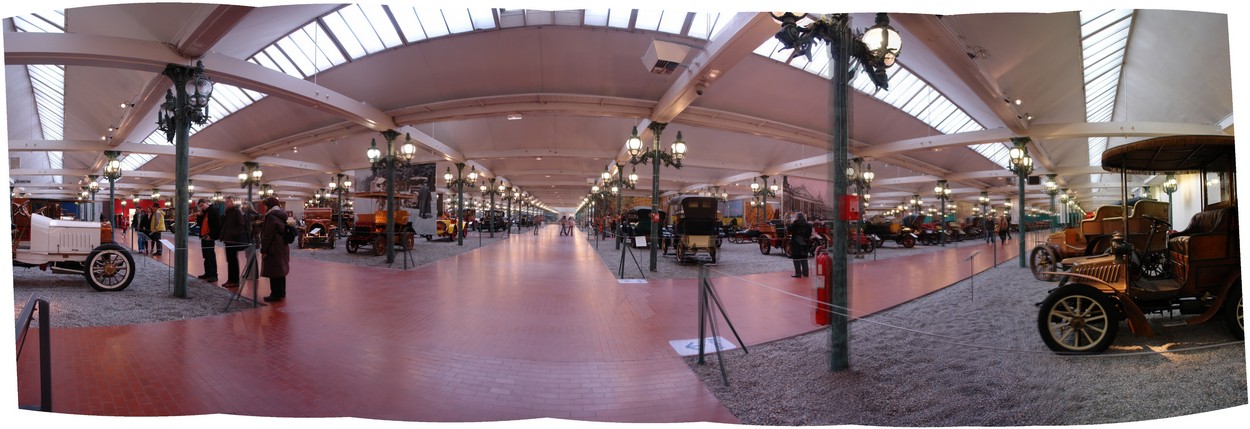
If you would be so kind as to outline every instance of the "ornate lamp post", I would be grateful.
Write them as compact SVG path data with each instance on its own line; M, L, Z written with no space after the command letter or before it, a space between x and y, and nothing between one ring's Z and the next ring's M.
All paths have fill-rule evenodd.
M754 196L760 199L760 205L764 213L760 222L767 223L770 212L767 203L767 198L771 196L776 198L776 193L779 189L774 177L771 186L768 182L769 175L762 175L753 179L750 187ZM755 180L760 179L760 181Z
M330 191L336 195L336 203L335 208L337 217L336 228L338 234L342 234L344 228L343 211L345 197L349 194L352 184L350 177L342 173L336 173L327 185Z
M982 227L985 231L986 239L988 243L991 239L992 231L990 231L989 224L990 214L989 205L990 199L987 191L981 191L978 200L980 207L980 211L983 215L982 222Z
M1172 208L1173 200L1172 194L1178 190L1178 182L1174 173L1167 173L1165 183L1164 181L1163 188L1164 192L1168 195L1169 210L1168 219L1170 225L1172 222Z
M492 177L487 180L490 183L481 185L481 191L483 198L490 196L489 207L487 210L487 223L486 225L489 230L489 237L494 238L494 225L496 220L495 211L496 213L495 200L495 196L503 194L502 184L499 185L500 189L495 188L496 177Z
M614 231L615 237L615 249L619 251L624 239L620 232L621 222L621 217L624 212L623 207L623 197L624 189L635 189L638 176L635 168L627 178L623 176L623 164L617 162L616 167L616 173L613 174L605 168L605 172L600 175L606 186L610 187L612 193L616 195L616 202L618 221L618 230Z
M194 67L168 63L162 74L170 78L174 84L174 89L167 90L166 99L158 113L158 129L164 132L168 141L175 144L175 196L173 201L185 201L189 198L184 187L188 180L189 156L189 131L192 124L202 125L209 119L208 108L213 88L213 81L205 76L202 62L198 61ZM174 280L174 296L181 298L186 298L187 254L187 242L188 232L186 227L175 230ZM174 218L180 220L188 218L188 204L176 204Z
M662 150L660 144L661 134L667 124L662 122L651 122L648 127L652 131L654 139L651 148L643 152L642 144L635 125L627 142L627 149L630 155L630 163L634 165L651 163L653 167L652 190L652 202L651 213L659 213L659 183L661 162L665 165L680 169L686 152L686 145L679 130L676 139L670 147L671 152ZM649 271L656 272L659 232L660 225L652 225L648 242L650 254Z
M1055 181L1056 174L1047 174L1047 181L1045 184L1045 192L1050 198L1050 212L1052 213L1050 217L1050 232L1055 232L1057 222L1053 214L1055 211L1055 201L1056 195L1060 192L1058 184Z
M253 186L260 186L263 175L263 171L259 168L259 163L248 161L243 163L241 171L238 175L240 186L247 188L247 209L244 213L245 219L245 230L250 242L253 236L252 231L253 217L257 215L253 198Z
M453 186L457 188L456 230L458 245L463 245L463 238L464 234L461 229L463 226L463 189L466 185L471 187L475 185L478 176L475 165L468 176L466 181L463 172L464 163L455 163L457 170L456 176L452 175L449 167L444 175L445 182L449 188Z
M387 149L385 154L377 148L376 139L371 139L371 146L366 153L367 157L371 163L371 169L376 173L379 168L385 168L387 176L386 185L387 198L386 203L386 241L387 245L386 258L387 264L394 263L395 223L394 174L398 163L407 163L415 156L416 146L412 143L410 135L406 135L405 143L399 148L395 148L394 141L400 134L393 130L386 130L381 133L387 142Z
M946 223L946 202L951 199L951 191L947 180L939 180L934 189L935 195L940 203L940 215L939 228L945 235ZM941 246L945 247L946 238L943 235L939 240Z
M1060 191L1059 196L1060 204L1063 210L1064 215L1063 218L1064 222L1063 224L1065 228L1071 223L1069 212L1070 205L1069 200L1068 190L1069 189L1065 188Z
M98 175L88 175L85 189L86 193L85 195L87 202L86 206L87 208L87 212L84 216L84 220L91 221L96 218L97 218L94 207L96 194L99 190Z
M834 93L831 111L833 118L831 128L833 135L833 145L830 149L834 156L829 176L833 178L834 213L842 212L842 198L847 192L846 177L840 172L846 169L849 144L849 85L852 60L860 64L877 88L888 89L888 76L885 70L893 65L901 48L901 38L889 25L888 15L882 13L876 14L876 24L865 32L861 40L852 36L848 14L825 15L805 27L799 27L797 23L807 14L787 12L780 16L773 14L774 18L781 23L781 29L775 36L781 43L783 49L793 49L792 58L802 55L811 58L811 49L816 41L825 41L834 57L831 63ZM830 306L841 308L848 304L847 286L849 281L845 246L830 246L833 263L830 275L833 280ZM831 370L838 371L849 368L849 356L847 316L834 313L831 319ZM849 240L846 224L835 222L833 231L832 243L844 243Z
M1019 229L1019 266L1023 268L1026 264L1025 237L1026 229L1023 222L1025 214L1025 202L1024 185L1027 178L1033 169L1033 160L1029 155L1027 145L1031 140L1029 137L1013 137L1012 140L1014 147L1009 151L1010 165L1010 170L1018 176L1019 210L1020 210L1019 221L1021 226Z
M865 169L862 158L855 158L852 162L846 169L846 176L848 180L848 185L852 184L856 186L858 195L861 197L857 199L859 218L856 224L857 235L862 237L863 233L864 218L866 217L865 208L869 195L871 184L876 175L871 170L871 163ZM864 258L862 252L856 252L855 258Z

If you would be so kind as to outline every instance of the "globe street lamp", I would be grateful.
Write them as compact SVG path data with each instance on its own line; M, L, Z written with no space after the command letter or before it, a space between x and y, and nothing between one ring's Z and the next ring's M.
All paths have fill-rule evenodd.
M935 196L939 200L941 207L941 220L939 223L939 230L942 231L939 240L941 247L945 247L946 239L946 202L951 199L951 191L947 180L939 180L934 188Z
M342 235L345 226L343 217L344 199L350 192L352 184L350 177L342 173L336 173L327 185L330 191L336 195L336 204L335 206L337 219L336 224L336 234Z
M494 226L496 218L495 213L495 196L503 193L502 189L497 189L495 187L496 177L492 177L487 180L489 183L482 184L480 189L483 197L490 196L489 208L487 209L486 226L489 230L489 238L494 238ZM499 186L502 188L502 184Z
M849 184L855 185L860 198L857 199L859 218L856 223L857 233L859 237L863 236L865 212L865 206L869 197L871 183L875 177L875 173L871 172L871 163L865 169L862 158L855 158L846 170L846 176ZM862 252L856 252L855 258L863 258ZM858 242L858 238L854 241ZM858 250L858 243L856 247Z
M475 186L478 174L474 165L466 181L463 172L464 163L455 163L457 170L456 176L452 175L449 167L444 175L445 182L449 188L453 186L457 187L457 200L456 219L457 223L455 228L458 245L463 245L464 232L462 231L463 223L463 190L464 186Z
M1010 170L1017 175L1017 179L1019 198L1020 221L1019 236L1019 267L1026 267L1025 237L1026 229L1023 225L1025 213L1025 200L1024 187L1026 179L1033 169L1033 160L1029 155L1027 145L1032 140L1028 137L1013 137L1012 140L1014 147L1009 151L1010 165Z
M650 150L643 151L641 141L635 125L632 130L631 135L627 140L627 149L630 155L630 163L634 165L651 163L653 167L651 214L659 214L659 183L661 162L665 165L680 169L686 152L686 145L682 138L681 131L677 133L676 140L672 144L669 152L661 149L661 133L668 124L661 122L651 122L648 127L653 133L653 141ZM648 242L650 253L649 271L655 272L658 256L659 225L652 225Z
M395 229L396 225L394 192L395 170L399 163L407 164L415 156L416 148L409 135L405 135L405 143L399 148L395 147L394 142L400 133L393 130L386 130L381 133L386 140L387 146L386 152L382 153L377 147L375 139L371 139L371 146L366 153L367 157L371 164L371 170L376 174L380 168L385 168L387 176L386 185L386 224L385 228L386 242L386 260L388 264L394 262Z
M84 220L91 221L96 218L94 206L96 193L99 191L98 175L88 175L87 178L86 195L88 203L85 207L87 207L87 212L84 216Z
M767 205L767 198L770 196L775 197L779 188L774 177L771 186L768 182L769 175L762 175L753 179L750 187L754 196L760 199L760 205L763 209L763 215L761 218L761 223L767 223L770 211Z
M605 185L611 188L611 192L616 195L616 203L618 220L617 223L617 229L614 233L616 237L615 242L615 249L619 251L624 239L621 233L623 226L622 218L624 211L622 206L624 189L635 189L638 178L635 170L631 170L631 174L627 178L623 176L623 163L616 163L616 174L611 173L605 166L605 172L600 175L604 181Z
M1173 200L1172 194L1178 190L1178 182L1174 173L1167 173L1165 181L1163 185L1164 192L1168 195L1169 210L1168 219L1169 224L1172 223L1172 208Z
M1056 174L1047 174L1047 181L1044 186L1045 188L1045 192L1050 198L1050 212L1055 212L1055 201L1056 195L1060 192L1058 184L1055 181ZM1056 220L1052 214L1050 217L1050 232L1054 232L1056 228Z

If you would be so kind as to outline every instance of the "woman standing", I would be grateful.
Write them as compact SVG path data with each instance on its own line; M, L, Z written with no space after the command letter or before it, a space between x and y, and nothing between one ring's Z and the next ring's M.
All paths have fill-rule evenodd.
M795 274L791 276L796 278L809 276L808 253L810 245L810 240L813 230L811 224L807 222L805 214L801 212L796 212L794 216L795 221L785 228L789 237L790 248L791 252L790 256L793 261Z
M264 200L266 212L260 228L260 250L262 257L262 262L260 275L270 279L270 295L263 298L267 302L281 301L285 297L286 287L285 278L289 271L290 249L283 236L286 228L288 215L279 205L279 199L275 197L269 197Z

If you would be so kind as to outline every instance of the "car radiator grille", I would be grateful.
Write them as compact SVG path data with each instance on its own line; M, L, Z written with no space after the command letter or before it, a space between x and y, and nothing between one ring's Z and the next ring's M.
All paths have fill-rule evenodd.
M1094 264L1080 265L1073 268L1072 272L1097 278L1108 283L1117 283L1121 270L1119 266L1113 263L1103 263L1101 264Z

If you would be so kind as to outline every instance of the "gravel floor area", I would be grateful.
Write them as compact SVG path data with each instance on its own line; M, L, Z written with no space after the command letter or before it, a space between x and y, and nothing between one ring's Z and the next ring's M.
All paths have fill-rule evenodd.
M724 387L715 354L700 366L694 356L686 361L705 384L744 424L768 425L992 426L1092 424L1139 421L1195 414L1247 404L1245 342L1234 341L1219 321L1196 326L1164 327L1167 316L1151 319L1158 336L1146 339L1133 336L1124 325L1108 353L1086 357L1058 356L1047 350L1036 329L1037 307L1053 284L1035 281L1026 269L1006 264L924 297L850 324L850 370L830 372L828 329L749 347L749 353L733 350L723 353L730 386Z
M226 310L226 305L230 298L230 291L190 276L187 281L187 298L173 297L172 268L146 256L132 253L136 267L136 277L128 287L121 291L100 292L92 289L81 275L57 274L35 268L13 267L14 316L18 315L31 297L36 296L49 302L51 316L48 321L55 327L117 326L212 316L250 308L248 303L235 302Z

